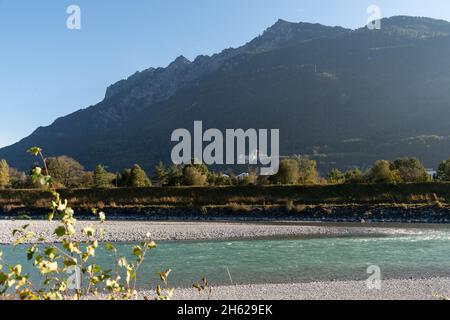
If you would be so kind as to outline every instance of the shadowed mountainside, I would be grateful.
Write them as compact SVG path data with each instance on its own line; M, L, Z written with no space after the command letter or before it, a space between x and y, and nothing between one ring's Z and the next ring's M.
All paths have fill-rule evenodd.
M32 145L41 145L49 156L64 154L76 158L89 169L102 162L114 171L139 163L149 171L160 160L169 161L171 147L170 133L177 128L192 129L194 120L202 120L205 128L280 128L282 155L308 154L319 161L319 167L324 170L333 167L368 166L376 159L415 155L431 168L450 156L450 25L447 21L400 16L382 20L382 29L373 31L363 28L355 30L304 23L292 23L280 20L261 35L240 48L226 50L213 56L199 56L193 62L181 56L166 68L150 68L108 87L103 102L58 119L51 126L38 128L32 135L13 145L0 150L0 158L6 158L14 168L28 169L34 161L24 153Z

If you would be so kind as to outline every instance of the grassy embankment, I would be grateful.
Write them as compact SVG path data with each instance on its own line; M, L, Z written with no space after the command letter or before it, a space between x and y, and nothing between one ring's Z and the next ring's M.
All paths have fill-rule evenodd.
M450 184L438 183L426 183L424 184L385 185L346 185L306 186L268 186L230 187L213 187L195 188L191 187L175 188L108 189L104 190L89 190L85 189L69 190L61 190L62 196L69 201L73 207L84 208L101 207L227 207L238 210L243 210L258 207L283 206L292 208L304 206L337 205L425 205L435 204L442 205L450 204ZM0 207L5 211L16 208L46 208L52 196L37 190L0 190Z

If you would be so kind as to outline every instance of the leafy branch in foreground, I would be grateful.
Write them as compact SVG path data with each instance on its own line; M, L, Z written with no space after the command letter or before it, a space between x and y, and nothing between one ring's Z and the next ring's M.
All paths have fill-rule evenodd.
M138 272L148 252L156 248L156 243L150 240L149 233L140 244L133 247L133 257L134 261L130 262L124 257L118 255L117 249L110 243L105 243L105 249L109 252L114 252L116 263L114 269L104 270L95 262L96 252L99 246L99 241L104 240L105 232L101 227L106 218L105 213L96 209L92 209L92 214L98 217L98 226L88 226L77 233L76 225L77 221L74 216L74 210L69 207L67 200L62 199L54 186L41 148L33 147L27 151L41 159L43 167L35 167L32 172L33 183L39 183L45 191L51 193L52 198L48 220L53 221L56 217L59 222L53 233L60 245L52 244L51 239L37 238L36 232L28 231L32 225L28 224L19 229L13 231L14 247L27 243L32 243L26 250L27 260L31 261L42 277L42 282L38 284L32 282L29 274L25 274L21 265L9 266L6 272L2 263L2 254L0 250L0 297L11 299L32 300L52 300L98 298L105 298L113 300L122 299L138 299L137 284ZM169 287L167 280L171 270L158 274L164 285L164 289L160 286L156 287L154 300L168 300L172 298L174 289Z
M193 285L193 286L198 292L200 296L205 295L208 300L210 300L212 295L212 290L206 277L203 277L200 282Z

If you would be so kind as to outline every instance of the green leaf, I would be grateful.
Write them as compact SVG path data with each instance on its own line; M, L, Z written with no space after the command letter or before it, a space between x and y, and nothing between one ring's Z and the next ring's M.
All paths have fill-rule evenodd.
M29 248L28 247L27 254L27 260L30 261L34 258L33 257L37 250L37 247L38 246L34 245Z
M157 246L158 245L154 242L153 241L149 242L145 244L147 248L151 250L151 249L155 249Z
M100 266L99 265L95 265L93 269L93 272L96 273L100 273L102 270Z
M141 247L139 246L134 246L133 249L133 255L137 257L140 257L142 255L143 251Z
M49 248L46 248L44 252L50 259L54 259L54 258L56 254L56 249L52 247L47 247Z
M8 276L5 274L1 272L0 273L0 285L5 285L8 280Z
M59 237L64 237L62 236L66 235L66 230L64 226L62 226L58 227L56 230L55 228L54 234L58 236Z
M35 156L39 155L42 151L42 149L38 147L32 147L28 149L27 152Z
M75 260L71 259L69 259L65 258L63 261L64 266L67 267L73 266L77 265L77 262Z
M169 276L172 271L173 270L169 269L164 272L161 272L157 274L159 275L161 280L165 283L167 283L167 280Z
M44 186L51 184L52 180L50 176L40 176L38 180L41 185Z

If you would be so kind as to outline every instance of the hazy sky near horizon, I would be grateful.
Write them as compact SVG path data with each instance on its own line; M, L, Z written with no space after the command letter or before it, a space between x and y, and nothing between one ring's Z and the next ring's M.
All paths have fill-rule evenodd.
M107 86L136 72L151 67L165 66L181 54L192 60L199 54L213 54L226 48L240 46L260 34L280 18L294 22L304 21L355 28L365 25L368 17L366 10L369 5L379 5L384 16L401 15L426 16L450 21L450 1L446 0L276 0L56 0L30 1L26 0L0 0L0 108L1 112L0 147L11 144L28 135L38 127L51 124L56 118L100 102L103 98ZM74 4L81 8L81 30L67 30L67 7Z

